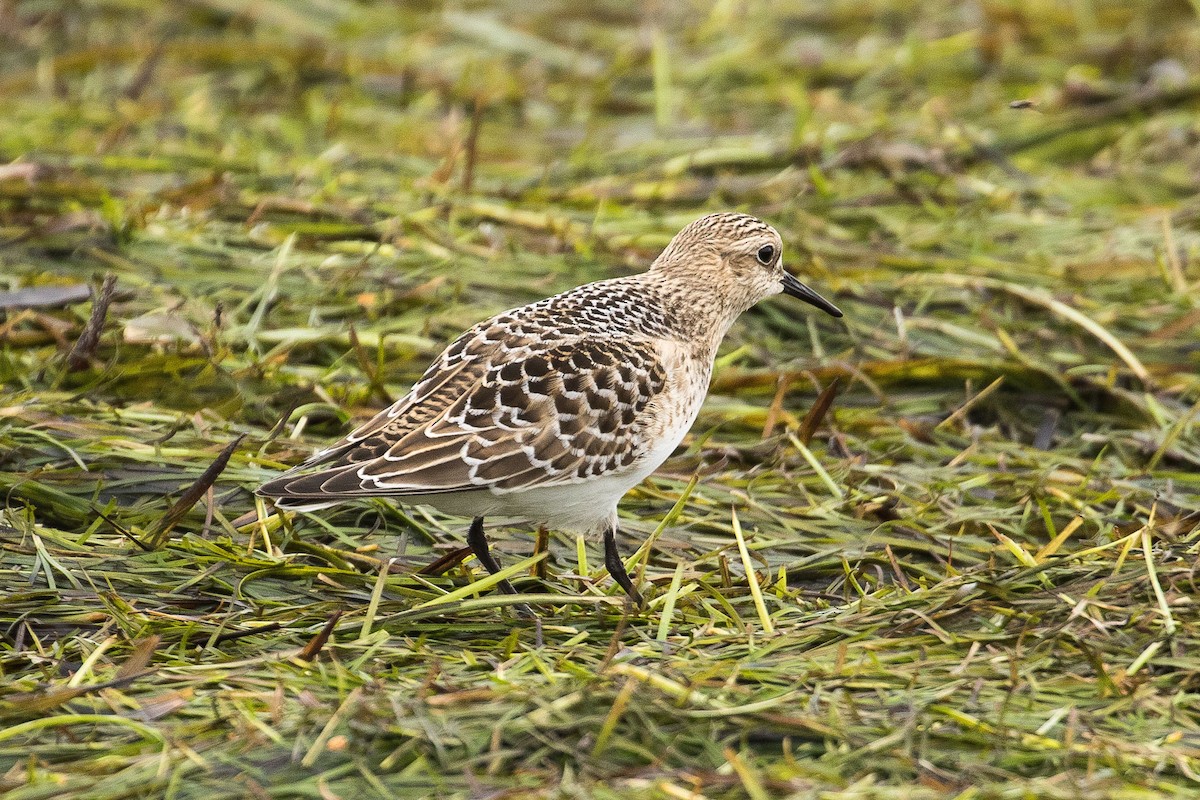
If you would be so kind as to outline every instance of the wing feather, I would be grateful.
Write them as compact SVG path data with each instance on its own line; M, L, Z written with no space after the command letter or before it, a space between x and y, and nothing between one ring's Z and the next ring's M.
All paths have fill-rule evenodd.
M651 444L645 435L647 406L665 388L666 376L653 340L616 336L601 338L574 329L572 337L548 336L528 321L502 315L467 332L446 349L408 394L334 445L318 453L292 471L260 487L258 493L287 500L319 501L368 496L403 496L485 489L500 493L576 482L634 468ZM322 464L326 469L300 474Z

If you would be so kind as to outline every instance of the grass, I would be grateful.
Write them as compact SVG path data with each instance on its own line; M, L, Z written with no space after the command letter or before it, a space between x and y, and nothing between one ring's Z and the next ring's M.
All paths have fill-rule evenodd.
M96 3L0 3L0 308L0 789L6 798L646 797L651 798L1191 798L1200 785L1200 669L1195 574L1200 538L1200 28L1190 3L689 3L636 12L622 4L413 4L108 0ZM650 598L647 610L630 615L605 573L599 543L513 528L496 531L497 549L523 596L506 597L461 549L465 521L377 502L281 520L256 504L248 490L401 393L450 337L482 316L583 282L642 268L680 226L706 210L751 210L781 228L790 265L847 312L840 322L773 300L745 316L723 348L709 401L684 448L623 503L623 545ZM809 412L836 377L840 388L824 421ZM513 612L522 601L538 609L536 625Z

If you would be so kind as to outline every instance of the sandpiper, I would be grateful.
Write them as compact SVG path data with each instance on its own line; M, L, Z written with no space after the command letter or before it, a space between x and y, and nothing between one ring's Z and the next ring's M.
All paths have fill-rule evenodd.
M717 348L737 316L762 299L783 292L840 318L841 311L783 269L781 237L773 227L747 214L719 213L702 217L679 232L645 273L587 284L558 295L496 315L465 332L442 353L405 396L341 440L257 489L280 509L313 510L354 498L387 497L473 518L466 540L479 561L493 574L501 569L489 550L482 523L489 516L517 518L554 529L603 535L606 569L632 600L642 603L616 548L617 506L623 495L654 471L677 447L695 420L707 391Z

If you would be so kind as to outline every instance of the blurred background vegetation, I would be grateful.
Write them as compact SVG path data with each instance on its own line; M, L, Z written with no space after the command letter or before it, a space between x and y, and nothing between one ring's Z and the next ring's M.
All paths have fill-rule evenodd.
M1200 536L1200 14L1195 0L910 2L392 3L343 0L0 1L0 588L0 788L6 798L247 797L1193 798L1200 782L1195 566ZM400 394L453 335L486 315L595 279L642 270L676 230L702 213L729 208L760 215L783 232L788 266L847 312L841 322L774 300L748 313L723 347L709 402L683 449L624 503L625 543L653 598L646 612L627 617L594 543L507 529L497 545L542 616L537 625L517 617L460 549L463 521L375 502L285 521L258 508L247 490Z

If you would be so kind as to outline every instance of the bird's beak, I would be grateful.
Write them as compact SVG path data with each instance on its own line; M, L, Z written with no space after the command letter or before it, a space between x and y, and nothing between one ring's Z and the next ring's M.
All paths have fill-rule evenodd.
M822 310L835 317L843 317L843 312L812 289L805 285L790 274L785 273L782 281L784 294L800 299Z

